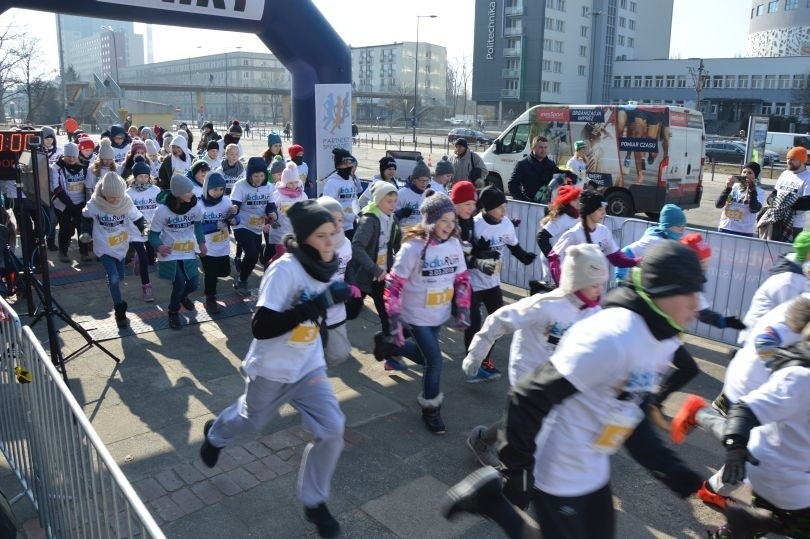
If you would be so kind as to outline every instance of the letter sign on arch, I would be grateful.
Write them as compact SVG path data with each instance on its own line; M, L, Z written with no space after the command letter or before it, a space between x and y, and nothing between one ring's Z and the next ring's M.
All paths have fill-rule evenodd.
M347 46L310 0L33 0L0 0L0 14L13 7L79 16L208 29L255 33L289 71L292 79L292 120L294 141L305 148L305 158L311 170L310 179L324 178L331 170L331 148L347 142L351 148L351 55ZM336 99L344 105L339 110L316 102L316 95L324 101ZM328 123L325 118L326 111L334 115Z

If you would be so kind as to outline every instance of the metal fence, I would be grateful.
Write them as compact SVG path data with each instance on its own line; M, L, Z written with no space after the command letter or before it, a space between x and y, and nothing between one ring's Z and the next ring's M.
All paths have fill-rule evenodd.
M704 294L712 309L722 314L743 318L757 289L769 276L769 271L780 256L793 251L791 244L688 228L687 232L700 232L712 249L712 256L706 276L707 282L704 288ZM517 231L520 244L526 250L538 252L535 236L538 229L538 224L545 214L545 206L526 202L510 200L508 207L510 217L522 219ZM550 279L545 258L540 254L533 265L525 266L512 257L506 256L502 265L501 282L527 289L529 280ZM641 238L647 228L653 223L643 220L608 216L603 223L610 229L617 244L621 247L628 245ZM696 321L687 331L691 334L732 345L736 344L737 331L728 329L720 329ZM616 286L612 278L608 287Z
M21 326L16 313L0 297L0 335L3 339L0 369L0 449L21 484L22 492L11 500L12 504L23 496L28 497L38 512L42 528L49 537L60 538L165 537L97 434L30 328Z

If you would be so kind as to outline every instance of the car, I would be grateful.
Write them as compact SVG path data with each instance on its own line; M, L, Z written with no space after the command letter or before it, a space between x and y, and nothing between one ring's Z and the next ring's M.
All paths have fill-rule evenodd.
M491 145L495 139L479 131L467 128L455 128L448 133L448 143L454 143L457 139L462 138L468 141L468 143L474 143L480 145Z
M707 141L705 145L705 154L708 162L727 163L744 163L746 146L743 142L735 141L714 140L712 141ZM777 158L777 153L766 149L763 161L764 166L770 166Z

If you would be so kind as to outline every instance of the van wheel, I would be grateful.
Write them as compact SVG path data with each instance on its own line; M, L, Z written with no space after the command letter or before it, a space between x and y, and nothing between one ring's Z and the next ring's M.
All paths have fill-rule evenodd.
M630 217L634 215L634 207L632 198L628 193L621 191L615 191L606 196L607 206L607 213L610 215L626 217Z
M502 180L498 174L489 173L486 179L486 185L490 185L495 187L501 191L505 193Z

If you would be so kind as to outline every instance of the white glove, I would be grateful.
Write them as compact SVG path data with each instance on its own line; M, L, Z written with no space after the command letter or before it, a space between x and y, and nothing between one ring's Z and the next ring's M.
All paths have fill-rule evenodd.
M471 376L475 376L478 372L483 360L475 358L472 355L468 354L463 361L462 368L466 375Z

